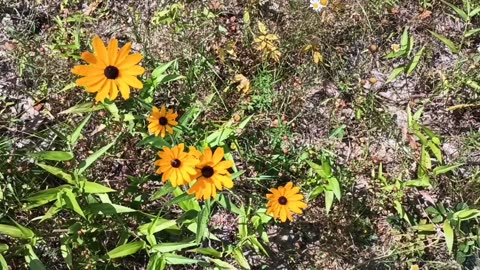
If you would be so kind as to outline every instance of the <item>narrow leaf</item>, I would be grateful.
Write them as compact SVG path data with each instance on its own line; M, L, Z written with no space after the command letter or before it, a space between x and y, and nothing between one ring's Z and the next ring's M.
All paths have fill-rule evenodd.
M457 168L464 165L462 162L461 164L457 164L448 166L448 165L443 166L439 166L433 169L433 172L435 176L441 175L456 169Z
M110 259L125 257L136 253L145 247L145 242L143 241L135 241L117 247L107 253Z
M454 237L454 232L448 220L446 220L443 225L443 229L445 237L446 244L449 252L451 254L453 249Z
M103 147L88 157L88 158L81 162L77 173L80 174L81 174L99 158L115 144L115 139L113 142Z
M151 249L154 252L166 253L168 252L177 251L197 245L196 243L183 243L173 242L171 243L163 243L152 246Z
M91 117L92 114L89 114L88 116L84 118L84 119L78 126L71 135L68 136L69 141L70 145L74 146L77 142L80 137L82 130L84 127L88 122Z
M431 34L445 44L452 52L456 54L459 53L459 50L452 41L444 36L443 36L432 31L429 31Z
M444 1L441 2L443 2L451 8L466 22L470 21L469 20L469 17L463 10L459 8L454 5Z
M405 71L405 67L404 66L400 66L396 68L392 71L387 80L386 83L388 83L394 80L399 76Z
M73 159L74 155L70 152L60 151L43 151L41 152L33 153L30 155L34 158L43 160L62 161L67 161Z
M66 173L61 169L56 167L47 165L42 163L37 163L37 165L46 171L64 180L68 183L72 185L75 185L75 182L70 174Z
M406 75L407 73L407 76L411 75L413 71L414 71L418 64L423 54L425 47L422 47L420 51L415 55L412 61L407 68Z

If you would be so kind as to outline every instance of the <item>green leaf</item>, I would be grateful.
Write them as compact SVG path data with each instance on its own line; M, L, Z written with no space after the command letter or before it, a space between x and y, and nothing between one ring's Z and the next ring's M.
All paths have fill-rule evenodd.
M470 19L470 17L461 9L457 7L456 6L444 1L441 2L443 2L451 8L466 22L468 22Z
M477 29L472 29L466 32L464 36L467 37L469 37L477 34L480 33L480 28L475 28Z
M192 259L179 255L168 253L166 254L164 254L164 256L166 260L169 265L178 265L195 264L203 261L200 260Z
M427 169L431 169L432 167L431 160L430 156L426 150L426 146L422 146L421 153L421 158L420 162L423 168Z
M138 230L141 234L146 235L153 234L161 231L166 229L177 230L179 229L177 225L175 220L169 220L161 218L158 218L153 221L142 225L138 227Z
M83 211L77 201L75 196L70 189L68 189L64 191L64 199L66 203L67 207L73 210L78 214L84 218L85 218Z
M480 216L480 210L474 209L465 209L454 213L453 218L454 219L458 219L462 221L464 221L472 219L477 217Z
M334 198L334 192L332 191L327 191L329 190L325 191L325 203L326 211L327 215L328 215L330 211L333 204Z
M451 165L439 166L433 169L433 174L436 176L443 174L444 174L464 165L465 164L461 163L459 164Z
M480 14L480 7L478 7L476 8L469 13L469 17L472 18L478 14L479 12Z
M87 181L82 181L78 183L80 184L79 185L82 189L84 193L93 194L107 193L112 192L116 192L116 190L104 186L95 182Z
M448 220L446 220L443 225L443 229L445 237L446 244L449 252L451 254L453 249L454 237L454 232Z
M443 163L442 155L441 150L437 147L439 146L435 145L432 141L429 141L427 144L427 145L432 153L433 153L439 163Z
M32 246L28 244L26 247L28 251L28 253L25 257L25 259L28 265L29 265L29 269L34 270L46 270L46 268L42 262L40 261L38 257L33 250Z
M158 65L152 72L152 78L157 78L164 74L169 67L174 63L175 63L176 60L173 60L167 63Z
M191 252L214 257L221 258L222 256L222 252L220 252L212 248L194 248L196 249L192 249L185 251L187 252Z
M170 193L172 193L175 188L169 183L171 182L167 182L167 183L163 185L160 189L153 194L151 200L156 200L161 198L166 195Z
M67 173L66 173L61 169L56 167L47 165L42 163L38 163L36 164L44 170L64 180L68 183L72 185L74 185L76 184L71 175Z
M160 85L160 84L164 84L170 82L176 81L178 80L185 79L186 77L182 75L172 74L167 74L169 75L164 75L160 77L155 80L154 79L155 84Z
M410 56L413 50L414 46L414 38L415 37L411 36L410 35L408 44L407 49L407 57L411 57Z
M409 224L411 224L409 219L407 215L404 210L403 206L401 204L398 200L395 200L394 203L394 207L397 212L400 216L402 218Z
M117 247L107 253L108 257L111 259L125 257L136 253L142 249L145 248L145 242L143 241L134 241Z
M74 146L77 142L80 137L82 130L84 127L88 122L91 117L92 114L89 114L88 116L84 118L84 119L74 131L71 135L68 136L68 138L70 145Z
M79 174L81 174L99 158L115 144L116 139L113 139L115 140L111 143L103 147L88 157L88 158L81 162L79 168L77 172Z
M452 52L456 54L459 53L459 50L451 40L443 36L432 31L429 31L431 34L445 44Z
M91 102L89 102L87 103L79 104L72 107L59 113L60 114L68 114L77 113L81 114L81 113L97 111L102 109L102 107L97 105L95 105Z
M311 161L308 160L306 161L309 165L320 177L324 179L328 179L330 175L331 174L327 174L322 166L319 165Z
M221 269L230 270L238 270L237 268L230 264L219 259L210 259L210 261L214 263L217 266L221 267Z
M405 27L405 28L402 34L400 46L401 46L401 50L407 51L408 49L409 39L408 27Z
M243 20L244 24L248 25L250 21L250 15L248 10L246 9L245 8L243 16Z
M396 68L392 71L387 80L386 83L392 82L394 80L399 76L405 71L405 67L404 66L400 66Z
M182 193L167 203L167 206L175 205L185 201L191 200L195 196L186 193Z
M94 214L113 215L123 213L127 213L136 212L138 211L124 206L108 203L92 203L94 204L89 204L86 209L89 212Z
M10 247L6 244L0 243L0 253L2 253L8 250L9 248Z
M0 254L0 269L9 269L8 266L8 265L4 257L2 257L4 256Z
M480 85L476 82L472 80L468 80L464 83L468 86L475 90L480 91Z
M67 161L73 159L74 157L73 153L69 152L59 151L44 151L40 152L30 154L34 158L44 160L63 161Z
M166 253L168 252L177 251L197 245L196 243L183 243L173 242L171 243L163 243L152 246L151 249L154 252Z
M424 224L420 225L412 226L412 229L417 231L421 233L432 233L436 232L436 230L434 224Z
M233 255L238 264L245 269L251 269L249 264L248 263L248 262L244 256L242 250L239 248L235 248L232 253L233 253Z
M147 266L147 270L161 270L165 269L166 265L166 261L165 261L164 257L159 254L156 253L151 256Z
M200 244L204 238L208 223L210 213L208 205L204 205L197 218L197 222L196 239L195 239L197 244Z
M28 204L27 209L31 209L48 203L57 199L57 194L64 191L64 190L71 189L71 186L67 185L63 185L58 187L52 188L38 192L29 197L24 199L25 201L32 202L31 204Z
M422 47L420 51L416 54L411 62L407 68L406 72L407 76L411 75L413 71L414 71L420 60L423 54L425 47Z
M27 239L31 238L34 236L33 231L30 235L30 233L25 233L19 228L18 227L4 224L0 224L0 234L7 235L14 238Z
M149 145L159 149L163 148L165 146L169 147L171 146L170 143L163 139L163 138L152 135L149 135L151 136L145 138L138 143L138 146Z
M329 186L333 192L336 198L339 200L341 199L341 190L340 185L338 181L335 177L331 177L328 179L329 185Z
M241 216L242 212L235 204L234 205L231 201L225 194L219 194L217 198L217 202L223 207L233 213L234 213Z
M220 129L215 131L206 138L207 143L212 147L219 145L227 139L228 139L231 134L233 134L234 130L229 128L222 128Z

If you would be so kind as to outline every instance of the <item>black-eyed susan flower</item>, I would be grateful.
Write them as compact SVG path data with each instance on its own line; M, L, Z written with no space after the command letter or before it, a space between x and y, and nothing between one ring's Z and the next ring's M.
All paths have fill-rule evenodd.
M233 187L233 182L228 169L234 166L233 161L228 160L224 160L224 148L218 147L213 154L211 149L207 147L199 158L200 158L200 162L196 166L196 170L197 172L193 179L197 179L193 186L188 190L188 194L195 194L197 200L202 199L208 200L213 197L215 199L218 190L223 190L224 187L229 189Z
M176 119L179 115L171 109L167 110L165 106L162 106L160 110L154 106L151 116L147 119L150 123L148 127L150 133L156 136L160 135L163 138L166 132L173 134L172 126L178 126Z
M266 196L269 201L267 205L267 214L272 214L275 219L279 219L284 223L287 219L293 222L293 218L291 212L298 214L302 214L302 209L306 208L307 204L303 202L304 197L300 193L299 195L300 187L293 187L293 182L288 182L285 186L281 186L277 189L273 188L270 190L272 194L267 194Z
M118 47L118 41L113 37L106 48L101 39L97 36L93 40L94 53L88 52L82 53L81 58L89 64L76 66L71 70L75 75L85 76L75 81L77 85L85 87L87 92L92 93L97 93L95 98L97 102L104 101L107 97L112 101L116 99L119 91L125 100L129 98L130 94L130 87L141 89L143 86L142 82L135 77L145 72L143 67L136 65L142 60L142 55L138 53L130 54L131 47L131 43L128 43L119 50Z
M192 181L192 176L196 174L195 166L198 162L198 159L193 155L189 153L184 152L185 145L183 143L171 148L171 149L165 146L163 147L163 151L157 152L160 159L155 162L155 165L160 167L156 170L157 174L162 174L162 182L170 181L173 187L187 184Z
M328 5L329 1L327 0L310 0L310 7L315 11L320 12L322 8L326 7Z

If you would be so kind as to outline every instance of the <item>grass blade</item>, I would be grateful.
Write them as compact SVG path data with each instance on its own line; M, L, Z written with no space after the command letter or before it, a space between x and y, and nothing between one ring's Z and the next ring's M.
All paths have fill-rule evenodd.
M452 41L444 36L443 36L432 31L429 31L431 34L445 44L451 51L452 52L456 54L459 53L459 50Z

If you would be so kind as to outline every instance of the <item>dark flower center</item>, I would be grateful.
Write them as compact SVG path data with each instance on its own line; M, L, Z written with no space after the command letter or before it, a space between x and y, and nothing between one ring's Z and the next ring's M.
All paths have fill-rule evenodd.
M104 71L104 75L109 79L113 79L112 80L117 78L119 74L119 71L117 67L113 66L107 66Z
M171 165L173 168L177 168L180 167L181 163L181 161L177 159L171 161Z
M162 117L159 118L159 124L163 126L167 125L168 124L168 120L167 118L162 116Z
M278 199L279 204L282 205L286 205L288 201L286 197L282 196Z
M206 178L210 178L214 173L214 169L213 168L209 166L206 166L201 169L202 176Z

